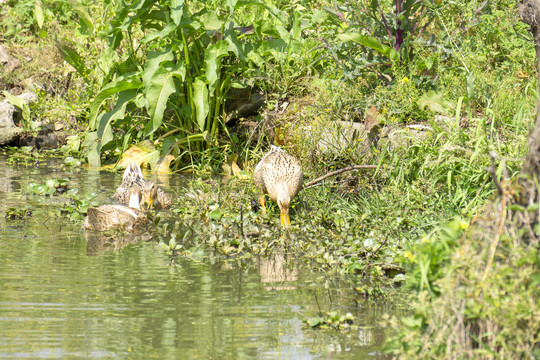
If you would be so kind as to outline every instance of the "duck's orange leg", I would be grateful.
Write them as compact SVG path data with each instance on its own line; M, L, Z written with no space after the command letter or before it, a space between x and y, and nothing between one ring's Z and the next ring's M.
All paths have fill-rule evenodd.
M260 195L259 199L260 205L261 203L262 211L263 215L266 214L265 198L264 195Z

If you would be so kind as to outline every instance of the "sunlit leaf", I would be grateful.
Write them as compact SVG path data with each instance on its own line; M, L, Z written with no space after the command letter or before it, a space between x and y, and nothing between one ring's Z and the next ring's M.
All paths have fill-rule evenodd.
M97 132L100 143L100 148L112 141L114 137L112 132L111 123L115 120L122 119L124 118L127 104L133 100L137 96L137 91L132 89L133 90L129 90L121 92L118 97L118 100L114 108L110 112L104 113L99 116L97 120L98 126Z
M84 62L80 55L72 48L68 45L57 42L56 47L63 59L77 71L81 76L86 77L89 72Z
M176 91L175 85L173 79L174 75L165 69L159 68L153 75L149 85L146 89L146 97L148 101L148 112L151 119L145 128L145 133L150 134L157 130L162 123L163 117L167 104L170 95Z
M399 56L394 48L385 44L381 43L377 37L369 35L363 35L357 32L348 32L339 35L338 37L341 41L346 42L353 42L370 48L385 56L392 61L397 61Z
M126 167L130 162L135 162L141 166L148 164L151 168L155 167L159 159L159 154L158 150L156 150L154 145L149 141L144 141L132 146L123 153L121 159L117 165L117 166L122 167Z
M311 318L306 321L309 326L312 327L316 327L320 325L323 321L324 320L320 317L314 317L316 318Z
M220 19L219 18L216 12L212 11L208 12L205 12L200 14L198 18L199 20L206 29L211 30L221 30L222 26L224 22Z
M209 213L209 218L217 221L221 219L222 215L221 211L218 209L216 210L214 210Z
M81 33L86 34L84 35L89 35L93 33L93 24L90 16L88 12L86 7L78 0L69 0L70 4L77 14L79 18L81 26Z
M174 24L167 24L169 25L165 26L162 30L150 32L141 39L141 43L144 44L148 43L155 39L160 39L167 36L168 35L176 29L176 25Z
M426 106L432 111L437 112L443 114L448 114L453 107L451 103L444 99L442 93L438 93L432 90L428 92L423 94L421 98L417 102L418 106L423 110Z
M205 83L201 78L197 78L193 84L194 96L194 100L196 115L197 123L201 131L205 130L206 118L209 112L208 88Z
M137 89L141 87L142 83L138 77L134 76L126 76L128 77L123 77L116 81L110 83L103 87L102 91L96 96L90 105L90 109L89 122L90 129L94 130L97 128L96 119L100 108L103 102L107 99L114 95L123 91L133 89Z
M229 44L225 41L221 40L213 44L208 48L205 51L206 77L208 82L209 91L213 91L216 82L220 75L221 71L221 59L228 54L228 50Z
M167 175L172 173L172 171L170 168L170 164L175 158L175 157L171 155L167 155L160 162L159 161L156 169L154 169L154 172L158 174Z
M100 159L99 146L98 140L97 131L87 132L85 136L85 145L88 149L88 160L90 167L100 167L101 163Z
M37 24L39 28L42 28L43 26L44 20L44 16L41 2L37 1L36 3L35 1L34 12L34 16Z
M162 52L156 52L152 51L148 53L144 71L142 76L147 102L148 112L151 119L145 128L145 132L149 134L153 133L161 124L169 96L176 91L172 73L160 66L162 62L169 61L175 57L170 49Z
M184 0L171 0L170 5L171 18L176 25L179 25L183 17L184 13Z

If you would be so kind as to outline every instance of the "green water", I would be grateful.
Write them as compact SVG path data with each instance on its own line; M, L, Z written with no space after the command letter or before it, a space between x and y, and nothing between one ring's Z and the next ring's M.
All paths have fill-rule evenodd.
M54 160L41 161L37 167L13 167L0 156L0 253L0 358L50 358L73 359L101 358L178 359L251 359L384 358L380 350L386 330L377 324L383 314L395 311L391 301L380 303L357 299L348 285L327 279L324 275L290 262L279 254L269 258L258 258L243 264L217 256L208 248L198 261L170 257L156 246L156 239L124 239L120 242L104 238L86 238L79 222L68 221L59 215L58 208L67 197L31 196L26 189L28 182L41 182L48 178L72 178L71 186L84 191L96 191L101 203L111 202L112 189L121 182L121 174L93 172L81 168L55 171L59 163ZM343 313L350 312L358 319L360 329L343 333L308 329L303 320L319 314L319 308L323 311L338 310ZM25 205L31 206L32 216L24 220L5 220L6 209ZM173 176L167 189L172 192L181 185L182 177Z

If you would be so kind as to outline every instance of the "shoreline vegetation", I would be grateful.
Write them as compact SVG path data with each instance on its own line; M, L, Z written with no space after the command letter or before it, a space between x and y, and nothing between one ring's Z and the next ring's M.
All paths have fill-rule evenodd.
M0 106L0 130L17 129L15 136L4 144L13 166L32 165L40 156L59 156L66 167L85 166L116 170L136 159L159 177L175 172L196 174L176 196L170 213L177 220L160 225L156 238L170 254L186 254L197 245L184 243L188 231L225 256L247 261L253 256L282 250L311 264L314 270L334 273L350 281L354 294L383 297L400 287L408 292L413 315L399 319L385 319L395 330L387 344L388 352L402 358L539 358L540 288L538 240L522 241L526 235L517 218L528 218L538 211L538 200L525 204L515 201L527 152L527 138L535 123L538 82L534 46L528 25L520 21L516 1L348 1L179 1L175 0L120 2L0 0L0 97L9 116L4 117ZM257 192L251 177L255 166L272 143L301 160L305 186L291 206L292 227L285 237L275 220L279 211L273 204L265 216L256 211ZM65 210L78 222L93 200L84 194L71 194L74 205ZM62 181L35 185L28 190L36 194L53 194ZM327 174L346 168L356 168L322 179ZM538 223L529 232L537 239Z

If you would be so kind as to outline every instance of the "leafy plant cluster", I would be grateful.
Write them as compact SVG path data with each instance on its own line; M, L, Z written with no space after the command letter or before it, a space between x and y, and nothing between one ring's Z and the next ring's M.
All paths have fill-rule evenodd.
M172 0L158 2L144 1L133 4L106 4L114 8L115 15L106 34L107 46L99 61L104 75L101 90L90 105L89 126L86 142L89 148L88 158L91 165L99 165L102 153L120 146L124 151L131 141L150 138L162 146L163 157L170 152L178 158L190 156L216 144L225 118L224 109L229 89L255 86L254 78L266 78L270 72L293 81L311 67L301 67L302 71L292 74L291 70L307 56L305 48L315 48L303 38L301 12L288 16L286 12L260 1L228 1L211 7L202 3L186 3ZM80 55L68 46L62 46L63 57L84 76L91 73ZM245 20L238 13L250 15ZM317 50L308 55L315 58Z

